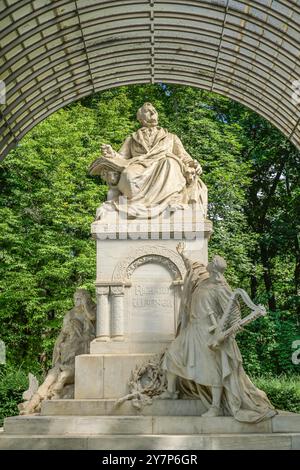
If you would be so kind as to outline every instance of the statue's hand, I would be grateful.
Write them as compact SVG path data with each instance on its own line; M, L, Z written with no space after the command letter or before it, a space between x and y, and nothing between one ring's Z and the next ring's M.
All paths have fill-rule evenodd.
M176 247L176 249L179 255L182 255L185 249L185 247L186 247L184 242L180 242Z
M198 161L194 159L194 160L189 161L189 162L185 169L184 175L188 184L191 184L198 178L196 177L202 174L202 168Z
M95 221L102 219L107 213L113 211L112 201L105 201L96 211L96 216Z
M208 346L211 350L215 351L219 349L222 343L225 339L225 335L222 333L220 333L216 335L208 345Z
M102 144L101 146L101 150L104 157L107 158L111 158L115 157L116 153L111 146L112 145L106 144Z
M202 172L202 168L200 164L197 160L193 160L194 162L194 167L197 175L201 175L203 171Z
M210 343L209 342L208 347L213 351L215 351L219 349L220 345L218 341L214 341Z
M101 207L97 208L95 221L99 220L104 216L106 212L104 207L103 206L99 206Z

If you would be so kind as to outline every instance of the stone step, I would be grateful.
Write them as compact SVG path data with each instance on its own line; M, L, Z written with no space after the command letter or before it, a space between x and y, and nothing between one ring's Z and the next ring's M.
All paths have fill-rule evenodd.
M49 436L41 435L8 435L4 433L0 433L0 450L25 450L29 449L36 450L148 450L230 450L300 450L300 434L246 434L238 435L234 434L190 435L109 435L68 436L54 435Z
M18 416L5 419L4 426L5 434L45 435L69 434L74 435L125 434L136 434L143 435L156 434L187 435L200 434L212 434L289 433L300 433L300 415L294 414L283 414L274 417L272 420L268 420L255 424L242 423L235 420L231 417L205 418L197 416L83 416Z
M153 400L153 404L145 406L140 412L134 408L131 401L127 401L116 407L116 399L67 399L65 400L50 400L42 402L41 415L52 416L62 415L83 416L101 416L105 415L126 416L178 416L201 416L206 410L200 400Z

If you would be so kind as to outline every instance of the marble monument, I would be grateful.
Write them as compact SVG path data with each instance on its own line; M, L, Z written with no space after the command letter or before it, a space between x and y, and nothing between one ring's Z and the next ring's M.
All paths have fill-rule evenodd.
M175 337L182 286L186 270L185 264L176 250L177 241L184 239L191 256L207 264L207 245L212 229L212 223L206 219L207 205L207 189L199 177L202 170L200 164L188 154L177 136L158 126L158 113L150 103L145 103L136 115L142 127L126 139L118 153L108 144L102 145L102 156L91 165L90 174L101 176L109 186L107 201L98 209L95 221L92 225L92 234L96 240L97 258L97 275L96 284L97 306L96 337L91 344L90 353L76 358L75 398L117 398L128 393L127 381L133 368L165 349Z
M244 325L267 313L263 307L254 305L246 293L240 289L232 292L224 277L226 261L218 255L208 264L207 245L212 228L206 219L207 189L199 177L202 171L201 165L187 153L177 136L158 126L158 115L151 103L145 103L136 114L142 127L126 139L118 153L108 144L102 145L102 156L91 165L90 175L100 175L109 185L107 200L97 211L91 232L96 239L97 252L96 307L85 290L78 290L74 295L75 306L64 318L63 327L54 347L52 368L41 386L31 376L31 385L24 395L25 402L19 406L22 415L38 412L44 399L67 398L74 388L75 399L116 399L119 404L130 398L138 409L152 402L152 398L171 399L186 396L201 400L206 417L229 415L240 421L257 422L274 416L275 412L264 393L256 388L245 374L235 335ZM237 298L239 294L252 310L252 314L242 320Z
M0 448L95 449L226 449L299 448L299 415L276 412L265 394L254 386L243 369L242 359L235 337L249 322L266 313L262 306L254 304L243 289L231 290L224 276L226 261L218 256L208 263L208 244L213 225L207 218L207 190L201 178L201 165L187 153L179 137L158 126L158 113L150 103L145 103L136 114L142 128L127 138L118 153L108 144L102 145L102 155L90 167L90 175L100 175L109 187L106 202L99 207L91 229L97 250L96 306L85 291L76 291L74 309L66 314L61 332L54 347L53 365L41 386L31 375L29 389L24 393L20 411L23 416L6 418ZM252 310L249 315L241 316L240 299Z

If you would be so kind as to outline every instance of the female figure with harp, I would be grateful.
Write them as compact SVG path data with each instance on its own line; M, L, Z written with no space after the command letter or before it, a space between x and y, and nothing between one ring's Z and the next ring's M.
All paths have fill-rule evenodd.
M191 396L201 399L208 411L202 416L213 417L224 415L230 415L243 422L257 422L270 418L276 414L265 393L255 387L246 374L243 368L241 355L235 339L236 332L240 330L242 322L239 305L223 275L226 268L226 263L224 259L217 255L207 267L196 262L192 262L184 254L184 246L180 243L176 249L184 259L187 269L181 305L181 316L176 338L165 353L163 365L168 377L168 390L159 398L176 398L178 393L177 387L186 396ZM255 306L245 293L244 299L253 311L254 307L261 308L263 314L263 308Z

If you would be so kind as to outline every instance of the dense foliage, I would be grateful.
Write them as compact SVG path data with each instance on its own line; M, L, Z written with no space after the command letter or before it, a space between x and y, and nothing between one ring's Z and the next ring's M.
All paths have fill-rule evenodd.
M269 306L269 316L254 323L238 337L246 368L253 376L265 373L298 373L300 366L291 362L292 342L300 337L299 329L300 307L299 297L300 277L299 217L300 205L299 153L281 134L262 118L238 104L220 96L188 87L144 85L120 88L94 95L57 112L33 129L8 156L0 167L0 317L1 321L0 338L6 343L8 360L13 368L22 363L22 370L36 369L35 363L39 362L41 371L48 367L53 343L61 324L62 315L72 306L72 295L76 287L83 286L92 289L95 278L95 245L90 236L90 224L93 220L96 209L105 198L107 188L101 180L88 175L88 166L98 156L100 143L111 143L116 150L126 136L138 127L135 115L137 109L146 101L151 101L160 112L160 125L179 135L190 154L203 165L203 178L209 189L209 216L214 222L214 234L210 243L210 256L217 252L228 260L227 278L233 287L244 287L255 301Z
M299 377L294 376L290 377L283 375L284 376L274 377L268 375L264 377L258 377L254 379L255 385L266 393L271 402L276 409L280 410L284 410L296 413L300 413L300 381Z

